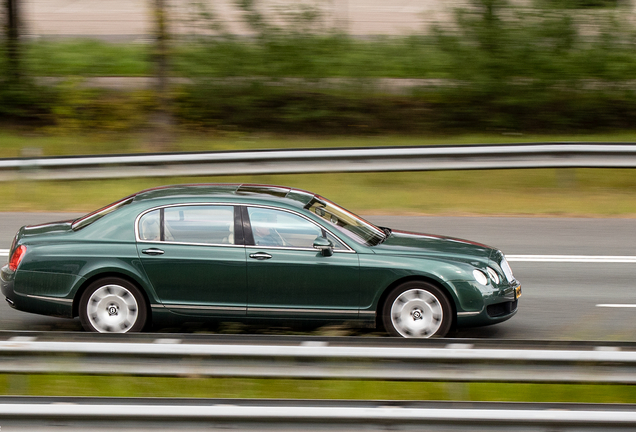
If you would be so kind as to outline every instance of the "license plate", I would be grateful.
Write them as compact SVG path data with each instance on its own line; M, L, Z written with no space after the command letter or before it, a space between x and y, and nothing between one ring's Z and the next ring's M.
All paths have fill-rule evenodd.
M521 286L520 285L515 288L515 299L517 299L521 296L522 292L521 290Z

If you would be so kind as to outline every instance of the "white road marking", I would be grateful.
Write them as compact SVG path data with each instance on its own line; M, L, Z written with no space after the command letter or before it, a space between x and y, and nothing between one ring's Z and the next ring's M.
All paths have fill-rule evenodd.
M597 304L596 307L615 308L636 308L636 304Z
M577 255L506 255L506 259L510 262L560 262L583 263L636 263L636 256L599 256Z
M7 249L0 249L0 256L8 256L9 254L9 250Z

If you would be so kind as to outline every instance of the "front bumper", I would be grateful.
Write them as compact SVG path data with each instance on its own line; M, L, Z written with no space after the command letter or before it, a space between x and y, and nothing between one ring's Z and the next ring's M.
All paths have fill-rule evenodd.
M457 316L457 327L474 327L494 324L508 320L516 314L518 309L518 300L522 293L521 286L516 280L508 286L497 288L490 293L483 296L483 302L482 307L478 310L470 310L458 311Z

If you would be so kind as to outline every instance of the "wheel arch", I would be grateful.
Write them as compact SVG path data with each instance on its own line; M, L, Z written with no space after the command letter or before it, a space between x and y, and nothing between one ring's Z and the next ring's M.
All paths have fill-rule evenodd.
M441 290L443 294L445 294L451 306L452 312L451 330L456 329L457 319L457 300L449 288L435 279L421 275L411 275L398 279L390 284L381 294L376 305L376 327L380 330L385 330L382 320L382 310L387 299L390 293L397 287L408 282L424 282L433 285Z

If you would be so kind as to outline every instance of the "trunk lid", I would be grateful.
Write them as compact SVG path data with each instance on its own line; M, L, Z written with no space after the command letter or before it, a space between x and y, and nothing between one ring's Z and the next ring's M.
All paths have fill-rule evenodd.
M34 225L27 225L20 228L15 236L9 251L9 256L13 255L13 252L22 239L34 236L53 234L73 232L72 227L73 220L67 220L65 221L61 221L42 224Z

